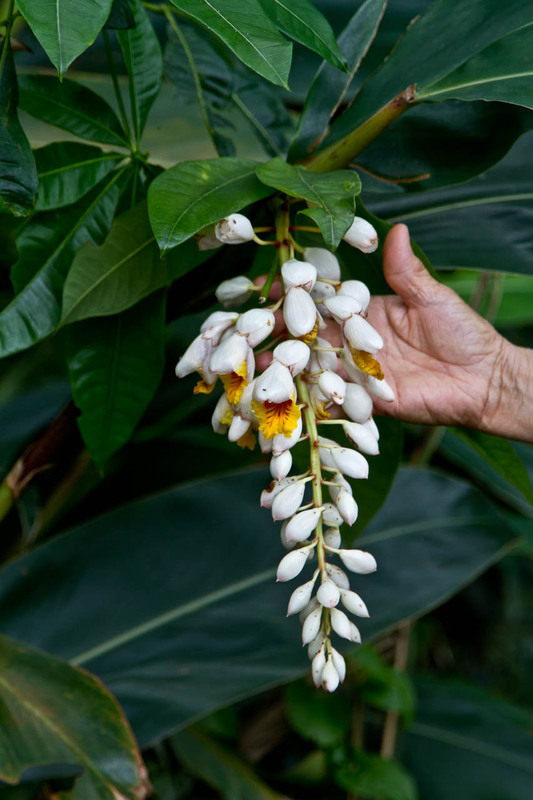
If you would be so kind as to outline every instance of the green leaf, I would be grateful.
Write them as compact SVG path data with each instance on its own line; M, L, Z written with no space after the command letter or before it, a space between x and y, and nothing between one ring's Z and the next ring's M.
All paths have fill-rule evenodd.
M94 41L109 16L112 0L85 0L82 13L78 0L55 0L44 4L38 0L18 0L18 7L25 19L57 70L61 79L75 58L85 51ZM79 18L83 12L83 21Z
M163 253L188 239L203 228L217 222L226 216L272 193L256 177L257 162L234 158L219 158L219 159L183 162L172 167L154 180L148 192L148 207L151 224L158 244Z
M353 171L341 170L326 174L312 173L303 168L290 165L278 157L256 169L260 181L293 197L301 198L316 206L301 212L312 218L319 226L324 239L330 249L336 249L353 220L354 212L354 197L359 194L361 187L360 179Z
M360 752L356 752L349 761L334 772L336 783L342 788L351 793L367 798L383 798L383 800L416 800L418 794L413 780L406 770L397 762Z
M533 66L530 61L530 54L533 47L533 25L529 25L510 34L490 45L443 78L423 87L417 95L418 100L434 102L454 98L465 100L496 100L533 108L533 95L531 91L531 80L533 76Z
M268 512L259 507L260 492L270 481L266 470L240 472L213 480L200 480L124 506L52 540L0 571L0 612L4 632L44 648L79 665L89 665L117 695L143 746L166 736L192 720L243 697L309 672L309 661L299 645L299 621L285 618L287 600L294 587L275 585L275 568L282 554L278 531ZM421 615L448 599L508 551L514 536L487 498L466 483L426 470L402 469L385 504L357 543L377 557L378 571L353 583L368 605L372 617L359 623L365 642L407 618ZM179 457L186 461L195 451L194 437L189 450L183 446Z
M401 184L405 191L413 193L463 183L484 172L503 158L518 138L533 128L533 111L502 103L475 102L465 103L457 100L434 104L422 104L412 109L378 137L357 159L357 165L373 175Z
M291 63L292 45L283 38L264 12L258 0L247 0L245 4L237 0L217 0L216 4L207 0L172 0L173 5L203 25L222 40L241 61L253 70L274 84L288 88L287 80Z
M104 152L99 148L75 142L55 142L34 151L39 181L39 186L36 207L36 211L46 211L74 204L115 168L125 157L120 153Z
M102 469L109 457L127 442L158 387L164 367L164 342L165 298L163 293L157 293L130 309L115 316L78 323L70 329L67 347L67 361L74 402L81 412L78 422L85 444L97 466Z
M269 156L282 156L287 152L290 134L293 128L293 123L290 115L278 92L264 82L251 77L248 79L242 78L238 81L232 96L232 101L249 123L252 131Z
M419 786L421 797L436 800L471 800L475 798L504 798L508 800L530 800L533 770L531 760L533 715L527 711L496 699L476 685L428 678L416 680L418 711L416 720L403 735L403 752L405 764L413 773Z
M218 792L220 797L226 800L288 800L262 782L251 768L233 752L208 737L196 728L192 728L176 735L171 740L172 746L186 770L191 772Z
M347 71L347 61L338 46L334 34L328 21L308 0L268 0L259 0L269 19L273 20L282 32L291 38L320 55L338 69Z
M67 276L63 294L62 324L74 322L88 318L116 314L129 308L153 292L171 283L210 257L211 251L199 251L195 241L188 241L172 251L165 258L161 258L147 215L145 202L116 219L104 244L98 248L89 242L78 251Z
M479 431L451 427L447 430L464 441L486 460L489 465L493 468L509 483L519 491L529 502L533 505L533 490L525 467L510 442L505 439L487 434Z
M64 80L61 84L54 76L38 75L19 75L20 107L30 115L50 125L61 128L79 137L116 146L128 147L128 140L114 111L103 98L91 90L71 80Z
M449 74L475 54L512 32L533 23L533 10L530 4L521 0L511 0L503 6L499 0L471 0L467 3L457 0L436 0L408 29L372 79L362 87L351 106L333 126L332 135L327 139L328 145L345 136L399 93L412 84L416 84L420 91L426 86Z
M388 0L364 0L348 23L338 39L339 47L346 59L349 71L346 75L325 63L320 66L310 86L289 153L289 158L292 162L305 159L323 138L327 134L331 117L342 102L376 34Z
M141 758L127 722L115 700L96 678L59 660L1 635L0 640L0 701L4 723L0 731L0 779L16 785L25 769L55 762L82 766L84 770L71 795L72 800L84 800L89 797L105 800L115 800L119 795L134 800L138 800L147 794Z
M158 39L147 13L142 4L141 0L131 0L131 9L134 17L135 27L130 29L119 30L117 35L128 74L128 82L131 114L135 139L139 145L149 112L160 90L163 70L162 54Z
M298 681L288 685L284 693L285 707L288 721L292 728L303 738L311 741L321 748L328 748L343 744L349 737L352 721L352 709L341 692L330 695L318 690L305 681Z
M43 213L33 218L23 230L18 240L20 258L12 271L12 279L17 295L0 313L0 358L26 349L53 332L59 322L61 314L61 298L64 280L75 252L87 240L102 241L109 229L121 193L121 181L126 173L124 169L108 176L90 193L68 210Z
M33 207L37 186L37 177L34 159L29 143L18 119L17 112L18 97L16 72L10 45L5 37L0 48L2 69L0 73L0 199L9 211L18 216L27 214Z
M370 646L364 646L355 651L350 659L350 667L357 667L357 689L364 701L377 708L387 711L393 711L406 717L410 721L413 717L415 705L415 698L413 689L410 679L406 673L399 671L385 662L383 658Z
M113 29L117 30L135 27L135 20L132 8L131 7L130 0L112 0L111 11L104 27L109 29Z

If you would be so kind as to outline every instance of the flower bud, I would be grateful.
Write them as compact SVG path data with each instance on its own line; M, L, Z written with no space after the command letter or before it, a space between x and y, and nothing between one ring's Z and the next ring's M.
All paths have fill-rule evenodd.
M228 440L231 442L237 442L248 430L251 424L249 420L244 419L239 413L235 413L232 420L228 433Z
M211 371L218 375L226 375L232 372L238 373L243 368L243 364L247 364L250 348L245 338L235 333L219 344L212 354L209 365Z
M292 516L298 509L302 502L305 490L305 484L302 480L297 482L281 490L274 499L272 506L272 514L274 521L282 520Z
M219 222L215 227L215 236L220 242L230 244L240 244L245 243L254 239L254 232L253 227L249 219L245 216L239 213L233 213Z
M293 287L288 290L283 303L283 316L285 324L290 333L296 338L305 336L313 331L317 322L317 310L314 302L306 290L300 287Z
M339 555L345 566L352 571L361 574L367 574L373 572L377 569L377 564L375 558L369 553L365 551L354 549L339 549Z
M332 503L325 503L324 506L323 516L323 520L324 524L329 526L336 527L340 527L343 521L336 508Z
M203 338L211 341L213 345L217 345L222 335L233 326L240 315L236 312L216 311L209 315L200 328Z
M362 452L371 455L379 455L379 449L377 440L368 428L361 424L353 422L343 422L343 429L348 439Z
M313 579L296 588L291 595L288 606L287 616L289 616L300 613L307 605L310 602L313 589L315 582L315 577Z
M342 488L338 493L335 502L338 511L345 523L351 526L356 521L358 514L358 506L351 493Z
M311 264L293 259L289 259L282 265L281 272L284 286L286 291L293 287L302 287L307 293L311 290L316 282L317 274L316 267Z
M319 607L310 613L305 620L302 627L302 645L310 644L309 643L316 638L320 629L322 614L322 607Z
M341 271L338 260L334 254L327 249L314 247L309 247L305 249L303 256L304 261L313 264L316 269L318 277L336 281L340 280Z
M260 503L261 507L267 508L271 508L274 499L281 490L294 483L299 479L296 477L286 477L281 480L274 480L270 485L268 489L262 490Z
M337 373L338 362L337 353L332 349L327 349L332 347L331 346L330 342L320 337L316 337L314 344L319 348L326 348L323 350L316 350L314 354L320 369L330 371L334 373Z
M323 646L314 657L312 661L311 671L313 682L318 689L322 683L322 672L324 668L326 661L324 650Z
M256 380L253 395L254 400L259 403L269 402L278 404L294 398L296 394L296 390L292 376L289 369L278 361L274 360Z
M288 475L292 466L292 456L289 450L286 450L278 455L274 455L271 459L270 464L270 470L273 480L280 481Z
M339 675L331 657L329 657L322 671L322 685L325 690L330 693L334 692L338 686L340 681Z
M324 541L326 545L332 548L337 549L340 547L342 542L339 528L333 527L328 529L324 533Z
M367 618L370 616L366 605L358 594L349 590L341 590L341 599L343 604L348 611L358 616Z
M218 248L222 246L222 242L218 240L214 231L211 232L211 233L200 236L197 240L197 246L200 251L205 251Z
M339 448L331 451L335 464L340 472L354 479L364 479L368 478L369 470L368 462L361 454L351 449L339 447Z
M369 304L371 295L369 289L363 282L356 280L349 280L342 283L338 291L338 296L348 296L355 300L360 307L360 311L365 312Z
M250 279L245 276L239 276L222 282L215 291L215 295L218 301L226 308L235 305L239 305L247 301L253 292L249 287L252 285Z
M321 509L312 508L298 513L291 518L288 523L285 532L286 541L293 541L300 542L306 540L316 528L321 515Z
M344 680L346 675L346 666L345 661L343 657L335 648L331 647L330 650L330 655L332 659L338 674L341 684Z
M354 349L362 350L370 353L374 353L383 347L383 340L379 333L362 317L355 313L344 322L343 333L346 339Z
M346 639L351 640L352 633L350 620L344 612L334 607L330 612L330 619L333 630L340 636Z
M342 569L335 565L327 564L326 569L327 573L332 580L342 589L348 589L350 588L348 576L346 574Z
M281 582L289 581L298 575L302 570L307 560L309 549L309 547L305 547L293 551L284 556L278 565L276 581Z
M347 243L365 253L372 253L378 248L378 235L374 227L364 219L356 216L353 221L350 227L343 238Z
M317 599L314 596L303 609L300 613L298 618L301 625L304 623L306 618L314 611L319 608L319 604Z
M320 631L316 638L308 645L308 656L311 661L325 644L326 637L323 631Z
M325 369L320 376L318 381L318 385L322 393L329 399L338 405L340 405L344 402L346 387L345 381L336 373Z
M193 340L176 366L175 371L176 376L181 378L193 372L201 370L207 357L211 351L211 345L203 336L199 335Z
M327 579L322 582L317 592L317 599L321 605L328 608L332 608L337 605L340 599L340 591L336 584L332 581Z
M233 415L233 410L227 399L225 394L222 394L215 407L211 420L214 433L222 434L226 433L228 427L231 423Z
M340 472L336 472L331 478L332 482L339 485L332 485L328 486L330 495L334 503L335 503L338 495L343 488L351 495L353 494L351 485L349 483Z
M256 308L247 311L242 314L237 321L235 327L238 332L247 337L250 347L255 347L273 333L275 318L273 312L267 309Z
M371 418L363 423L363 427L367 428L371 433L377 441L379 441L380 435L379 430L373 418Z
M299 374L308 364L311 354L310 348L304 342L297 340L288 340L278 345L273 352L273 358L288 368L292 376Z
M333 297L325 299L323 305L330 313L336 321L340 324L349 319L352 315L357 314L362 310L361 304L355 299L349 296L337 294Z
M348 383L346 386L346 392L343 407L343 411L349 418L355 422L362 423L368 420L372 412L372 399L363 387L357 384L352 384Z
M311 290L310 295L315 302L336 296L335 288L330 284L318 280ZM323 316L330 317L332 316L322 303L322 309L321 309Z
M258 440L262 454L267 454L272 452L273 440L271 439L267 439L261 431L258 432Z

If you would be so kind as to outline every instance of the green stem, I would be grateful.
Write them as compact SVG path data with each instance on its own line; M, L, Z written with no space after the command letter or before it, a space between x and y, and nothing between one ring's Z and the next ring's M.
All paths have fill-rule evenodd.
M126 134L129 140L130 148L133 152L136 149L129 121L123 100L118 80L118 76L116 68L111 44L109 34L104 27L102 30L103 37L110 73L112 80L115 95L123 127Z
M4 519L7 515L13 506L14 500L12 492L7 482L3 481L0 485L0 521Z
M168 6L164 6L163 11L168 23L176 35L184 50L194 81L199 105L201 110L203 121L217 155L220 155L216 140L215 134L210 122L208 111L201 83L201 79L191 50L186 39L183 34L171 10Z
M10 47L10 37L15 17L14 16L14 4L15 0L10 0L5 27L6 28L0 60L0 81L2 76L7 52Z
M358 127L338 142L331 145L304 162L311 172L325 173L348 166L364 150L412 104L415 98L415 86L411 85L398 95L372 116Z

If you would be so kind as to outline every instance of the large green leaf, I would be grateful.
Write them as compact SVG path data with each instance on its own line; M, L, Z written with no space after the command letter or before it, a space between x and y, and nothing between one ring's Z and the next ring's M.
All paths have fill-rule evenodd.
M20 258L12 271L12 279L17 295L0 313L0 358L28 348L54 331L61 317L61 298L64 280L75 252L87 240L101 242L109 230L120 195L125 169L108 176L84 198L67 210L44 213L33 218L23 230L18 239Z
M257 168L257 174L261 181L293 197L304 199L310 203L312 207L302 212L311 217L317 224L328 247L335 249L352 223L355 211L354 197L360 193L361 183L356 174L345 169L326 174L312 173L303 168L289 165L279 157Z
M5 37L0 46L0 63L2 67L0 74L0 202L17 215L25 215L32 209L37 188L37 177L35 163L29 143L18 119L17 112L18 97L16 72L9 40Z
M413 779L401 764L394 761L384 759L378 756L362 752L354 752L349 760L338 768L335 772L335 781L342 788L349 792L365 798L374 798L382 800L417 800L418 794Z
M364 84L352 105L334 125L328 143L342 138L399 93L412 84L416 84L419 90L452 72L475 54L512 32L533 23L533 8L527 0L510 0L503 6L499 0L469 0L468 4L460 0L436 0L408 29L370 82Z
M356 11L339 37L338 44L347 61L349 72L344 74L325 63L320 66L309 89L305 103L289 153L290 161L299 161L307 157L327 133L331 117L344 98L356 73L375 36L386 6L387 0L365 0Z
M176 735L172 738L172 747L177 753L185 768L215 789L221 798L228 800L287 800L261 781L251 767L234 753L219 743L212 740L199 730L193 728Z
M25 74L19 76L20 107L29 114L46 123L63 129L79 137L116 146L128 147L128 140L114 111L104 99L90 89L68 79L60 83L54 76Z
M112 0L85 0L82 8L77 0L53 0L45 4L40 0L18 0L18 6L33 32L62 77L74 59L87 49L94 41L107 19L111 10Z
M132 0L130 6L134 16L135 27L119 31L117 35L121 47L124 60L128 73L129 82L130 106L134 133L138 147L145 126L148 114L159 92L161 85L163 65L160 45L147 13L142 4L141 0Z
M120 29L131 28L135 26L135 21L132 8L129 0L112 0L111 10L104 27L106 28L120 30Z
M531 756L533 744L533 716L527 711L494 698L477 686L422 677L416 682L418 714L416 720L403 735L402 747L404 762L413 773L420 789L421 797L436 800L448 800L451 796L457 800L491 800L498 797L507 800L529 800L533 783L533 766Z
M530 56L533 46L533 25L529 25L502 38L477 54L451 73L437 81L425 86L417 94L417 99L432 102L453 98L459 98L465 100L497 100L533 108L533 94L531 88L533 72Z
M0 729L0 779L15 785L27 769L53 763L79 765L85 768L71 796L73 800L115 800L118 796L140 800L147 794L141 759L128 724L115 700L96 678L56 658L0 635L0 703L3 723Z
M162 259L150 226L145 202L117 218L104 244L98 248L89 242L77 252L64 285L62 323L75 322L86 318L116 314L129 308L156 290L168 285L207 259L212 253L199 251L195 241L186 242Z
M288 88L287 81L292 57L292 45L283 38L264 12L258 0L246 0L245 4L237 0L217 0L216 4L208 0L172 0L172 3L182 11L199 22L221 39L244 64L273 83Z
M527 109L502 103L452 101L435 104L420 104L398 120L357 157L357 165L373 175L399 183L408 192L418 192L465 182L490 168L504 157L518 138L533 128L533 112Z
M293 127L293 121L288 110L278 92L265 82L251 76L238 80L232 96L232 101L242 114L250 125L252 131L269 156L283 156L288 150L289 140Z
M39 181L39 186L36 207L36 211L45 211L63 207L76 202L117 166L124 158L122 154L103 151L99 148L75 142L56 142L38 149L34 152Z
M527 134L521 138L503 160L486 174L467 183L446 189L415 193L374 194L365 196L372 211L391 222L404 222L408 224L412 235L427 254L436 268L472 268L533 275L533 241L523 232L529 230L533 224L533 184L530 171L524 168L533 155L533 134Z
M229 157L210 160L192 161L179 163L156 178L151 185L148 194L148 205L150 220L158 245L163 252L185 241L204 227L216 222L228 215L272 193L256 177L257 162Z
M142 744L157 740L197 717L232 701L305 673L310 666L299 644L299 622L285 619L286 604L293 587L275 585L275 567L282 554L278 532L267 511L259 507L260 491L269 481L266 470L237 473L213 480L191 483L120 508L55 539L8 566L0 574L0 609L4 631L94 670L118 696ZM368 604L371 618L360 623L364 640L375 637L404 618L422 614L451 596L506 552L513 536L488 500L468 484L427 470L401 470L384 507L357 542L377 556L378 573L352 582ZM179 457L187 459L187 450L182 449Z
M156 293L132 308L117 315L78 323L70 329L67 348L67 360L74 402L81 412L78 422L85 444L97 466L102 468L112 454L127 442L155 392L161 379L164 363L164 342L165 298L163 293Z
M315 7L309 0L259 0L268 17L275 22L282 32L301 44L320 55L338 69L347 70L347 63L345 57L338 47L334 34L328 21Z

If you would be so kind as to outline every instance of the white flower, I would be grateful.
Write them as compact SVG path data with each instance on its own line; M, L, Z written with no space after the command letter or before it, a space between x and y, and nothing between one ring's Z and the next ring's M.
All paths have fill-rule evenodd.
M212 344L201 335L199 335L193 340L176 366L175 371L176 376L181 378L193 372L203 370L204 365L206 360L212 351Z
M359 313L362 309L361 303L352 297L347 295L337 294L333 297L325 299L323 305L330 313L333 318L340 324L341 324L347 320L352 316Z
M363 282L356 280L348 280L341 283L338 293L339 296L348 296L355 300L360 306L360 310L365 312L369 304L371 295L369 289Z
M367 618L369 617L369 613L365 603L357 593L349 590L341 590L341 601L348 611L358 616Z
M364 219L356 216L353 221L350 227L343 238L347 243L365 253L372 253L378 248L378 235L374 227Z
M331 647L330 651L330 655L332 659L338 674L341 684L344 680L346 675L346 666L344 658L342 656L335 648Z
M379 455L379 449L378 443L370 428L358 423L345 421L343 427L346 437L361 451L369 455Z
M319 301L336 296L335 288L331 284L320 281L318 281L311 290L310 293L311 298L315 301ZM326 317L331 317L330 313L322 303L322 315Z
M237 442L248 430L250 426L250 421L243 418L239 413L235 413L232 420L228 433L228 440L231 442Z
M350 345L355 349L371 353L374 353L383 347L383 340L379 333L362 317L357 314L353 314L344 322L343 329L343 335Z
M253 227L249 219L245 216L239 213L234 213L229 215L218 223L215 228L215 236L220 242L230 244L241 244L250 241L254 239L254 232Z
M273 455L270 461L270 472L275 481L279 481L287 476L292 466L292 457L290 450L286 450L277 455Z
M279 563L277 573L277 581L282 582L289 581L298 575L302 570L307 560L308 554L312 546L308 546L293 551L287 554Z
M317 592L317 598L320 604L325 607L331 608L337 605L340 599L340 591L337 585L332 581L326 578L321 584Z
M310 348L304 342L297 340L288 340L276 346L273 352L273 359L278 361L289 369L292 376L299 374L308 364L311 354Z
M275 435L272 440L272 451L273 455L277 456L293 447L300 439L302 431L302 421L301 417L297 421L296 426L289 436L283 433Z
M324 533L324 541L326 545L332 548L337 549L341 546L341 537L339 528L335 527L332 527L327 529Z
M322 613L322 607L319 607L310 613L305 620L302 627L302 645L310 644L309 643L316 638L320 629Z
M273 440L271 439L267 439L260 430L258 433L258 440L262 454L267 454L272 452L272 448Z
M334 505L331 503L325 503L323 513L323 520L324 524L330 526L335 527L339 527L342 523L342 519Z
M307 247L303 255L304 261L313 264L316 269L318 277L330 280L339 281L341 276L340 266L338 260L334 254L326 249L314 247Z
M332 659L330 655L322 671L322 685L325 690L330 693L334 692L337 688L340 681L340 677Z
M296 513L302 502L305 490L305 481L298 481L293 484L288 486L280 491L274 499L272 506L272 514L274 521L286 519Z
M343 404L343 411L353 421L359 423L363 423L368 420L372 412L372 399L363 387L357 384L349 383L346 386L346 392Z
M299 542L307 539L316 528L321 515L321 509L313 508L295 514L289 521L285 530L285 537L288 542L293 541Z
M344 522L350 526L356 521L358 514L358 507L351 493L342 488L339 491L335 500L336 507Z
M312 660L320 650L323 646L326 640L326 636L324 632L320 631L316 638L308 644L308 657Z
M256 346L267 338L273 331L275 322L275 318L273 312L267 309L261 309L257 308L244 312L237 321L235 327L236 331L247 337L248 343L252 348Z
M363 423L363 427L367 428L378 442L380 437L379 430L373 418L369 418L366 422Z
M373 572L377 569L377 564L375 558L369 553L365 551L354 549L340 549L338 554L346 567L352 571L361 574L367 574Z
M254 366L253 361L253 354L246 338L236 333L234 333L223 341L214 351L210 360L210 368L213 373L220 375L225 375L233 373L244 375L251 380L253 377ZM250 354L252 359L251 370L249 364Z
M396 398L392 389L385 379L380 380L375 377L364 372L354 365L350 357L345 356L343 360L345 370L351 380L363 387L369 392L385 402L391 402ZM356 421L361 422L366 421L350 417Z
M311 333L314 329L317 323L317 310L314 301L306 290L300 287L292 287L287 291L283 305L283 316L285 324L290 333L297 338L305 336Z
M312 660L311 672L313 681L317 688L322 685L322 674L326 661L325 655L323 646L321 648Z
M335 372L328 370L324 370L320 376L318 382L319 387L324 396L338 405L342 405L345 399L346 385L345 381Z
M205 251L218 248L222 246L222 242L218 240L214 231L211 232L211 233L200 236L197 240L197 246L200 251Z
M215 407L211 420L212 426L215 433L222 434L226 433L228 427L231 423L233 418L233 410L225 394L222 394Z
M268 489L263 490L261 494L260 505L265 508L271 508L275 497L281 490L294 483L299 479L296 477L289 476L278 481L276 480L271 483Z
M286 291L293 287L302 287L306 292L310 292L316 282L317 274L316 267L311 264L293 259L289 259L282 265L281 272L283 283Z
M328 466L330 464L336 467L338 471L355 479L364 479L368 477L369 468L366 459L359 453L351 449L338 446L329 440L319 436L319 445L327 444L331 446L327 449L320 446L320 460Z
M236 312L217 311L210 314L200 327L202 337L211 341L214 346L218 344L222 335L233 326L240 315Z
M258 403L264 403L266 402L279 404L295 398L296 394L296 390L292 376L289 369L278 361L274 360L256 380L254 388L253 399Z
M348 589L350 588L348 576L346 574L342 569L335 565L327 564L326 569L328 575L340 588L344 589Z
M215 294L218 301L225 307L242 304L251 296L253 283L245 276L237 276L237 277L224 281L217 287Z
M287 616L289 616L300 613L307 605L310 601L316 578L315 578L296 588L291 595L288 606Z
M330 610L330 614L331 626L336 633L343 638L351 640L352 633L350 620L344 612L336 608Z

